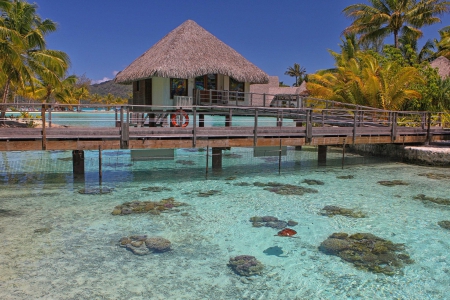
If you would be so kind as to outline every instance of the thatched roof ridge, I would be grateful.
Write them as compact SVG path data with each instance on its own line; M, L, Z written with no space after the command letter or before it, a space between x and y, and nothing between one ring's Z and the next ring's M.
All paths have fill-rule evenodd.
M126 84L134 81L152 77L189 78L193 78L207 74L221 74L229 76L239 81L254 83L268 83L268 75L257 67L251 63L233 49L218 39L195 22L191 20L187 20L182 24L169 33L121 72L116 75L115 82Z
M443 56L441 56L436 59L430 64L432 68L437 68L439 76L443 79L450 77L450 60Z

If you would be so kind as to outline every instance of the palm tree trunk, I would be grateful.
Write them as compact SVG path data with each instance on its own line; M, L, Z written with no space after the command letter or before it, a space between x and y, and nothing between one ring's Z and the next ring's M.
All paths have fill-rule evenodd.
M395 48L398 48L398 31L394 31L394 44Z
M3 95L2 103L4 104L1 109L0 120L3 120L3 123L5 123L6 111L6 106L7 98L9 93L10 79L8 78L6 82L4 90Z

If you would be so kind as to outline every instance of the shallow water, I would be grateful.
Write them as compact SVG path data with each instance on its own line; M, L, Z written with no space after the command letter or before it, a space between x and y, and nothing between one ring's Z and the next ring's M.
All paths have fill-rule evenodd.
M80 194L79 190L99 188L98 151L86 152L86 177L75 182L71 173L71 152L0 152L0 299L447 299L450 282L450 231L441 228L436 222L450 219L450 207L412 199L418 194L447 199L450 179L429 179L424 173L450 174L450 170L388 162L347 154L342 168L341 151L328 152L328 167L317 167L317 149L305 147L301 152L289 147L279 166L279 157L253 157L253 149L237 148L224 152L222 172L211 171L211 157L206 175L206 150L185 149L175 150L173 160L132 161L129 151L103 151L102 186L114 189L110 194ZM368 232L396 243L404 243L407 252L415 262L404 266L395 276L377 274L358 269L337 257L324 254L318 250L319 244L334 232ZM165 237L173 243L171 252L138 256L118 246L119 238L135 234ZM167 197L189 204L159 215L141 214L117 216L111 214L114 207L128 201L158 201ZM251 226L250 217L266 215L299 222L294 228L299 238L276 237L277 229ZM229 258L244 254L254 256L266 266L261 276L242 277L234 273L227 265ZM317 189L319 193L306 193L302 195L279 195L252 184L255 182L279 182ZM328 217L319 214L326 204L358 209L367 214L367 218L355 219L342 216ZM378 184L382 180L401 180L410 184L389 187ZM302 182L305 178L323 181L324 185L309 186ZM161 192L149 192L141 189L156 186L171 188ZM271 246L282 248L283 255L269 255ZM199 192L220 191L208 197L200 197ZM337 179L346 175L353 175L354 179Z

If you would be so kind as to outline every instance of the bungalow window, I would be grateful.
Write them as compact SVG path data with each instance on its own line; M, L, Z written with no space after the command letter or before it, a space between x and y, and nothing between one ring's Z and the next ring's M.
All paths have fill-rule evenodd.
M174 96L187 96L188 94L188 86L187 79L183 79L171 78L170 81L170 95L171 99L174 99Z
M206 74L208 75L200 76L195 78L195 88L199 90L217 90L217 75L215 74Z
M244 94L245 84L244 82L240 82L230 77L229 80L229 86L230 96L230 100L235 101L244 101L245 99Z

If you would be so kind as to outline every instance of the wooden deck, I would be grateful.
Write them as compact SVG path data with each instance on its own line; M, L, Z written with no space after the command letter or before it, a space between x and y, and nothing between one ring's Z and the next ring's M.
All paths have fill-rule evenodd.
M133 123L133 107L121 107L116 123L118 127L61 127L27 128L0 128L0 151L65 150L133 149L170 148L233 147L322 145L365 144L417 144L450 139L450 129L444 128L440 122L439 116L424 112L395 112L375 110L364 110L357 107L353 109L284 108L215 106L217 107L193 106L189 112L190 120L190 127L150 127ZM225 116L224 126L204 127L204 116ZM152 107L145 108L155 115L171 110L162 110ZM233 120L243 116L247 118L247 124L234 124ZM275 121L273 126L266 126L268 117ZM45 107L42 112L45 119Z

